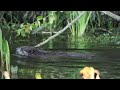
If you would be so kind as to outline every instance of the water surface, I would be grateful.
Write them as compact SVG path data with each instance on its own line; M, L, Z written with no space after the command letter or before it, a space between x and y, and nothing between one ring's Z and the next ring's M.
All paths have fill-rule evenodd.
M79 72L83 67L87 66L91 66L99 70L100 72L100 77L103 79L119 79L120 77L120 58L119 51L120 53L120 48L113 48L109 47L111 48L101 48L90 50L71 50L60 50L58 51L74 52L81 53L85 53L96 54L95 58L91 59L86 59L66 57L55 57L37 58L29 58L17 57L13 55L12 56L11 64L15 66L16 64L19 67L18 76L19 79L32 79L36 77L34 77L36 72L41 72L42 77L45 79L79 79ZM15 48L12 52L13 53L15 52Z

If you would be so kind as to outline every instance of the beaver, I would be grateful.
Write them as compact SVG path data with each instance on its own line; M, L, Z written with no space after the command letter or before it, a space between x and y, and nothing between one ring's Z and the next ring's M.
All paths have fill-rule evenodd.
M37 48L30 46L24 46L16 48L16 54L19 55L23 56L32 57L46 56L56 56L69 57L73 57L86 58L91 58L95 56L95 54L83 54L71 52L57 52L47 51Z

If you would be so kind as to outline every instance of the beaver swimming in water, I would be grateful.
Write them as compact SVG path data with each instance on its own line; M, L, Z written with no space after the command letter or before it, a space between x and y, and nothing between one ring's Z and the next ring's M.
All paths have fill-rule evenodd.
M56 56L69 57L73 57L86 58L91 58L95 56L94 54L83 54L71 52L56 52L41 50L41 49L29 46L24 46L16 48L16 54L19 55L23 56L32 57L46 56Z

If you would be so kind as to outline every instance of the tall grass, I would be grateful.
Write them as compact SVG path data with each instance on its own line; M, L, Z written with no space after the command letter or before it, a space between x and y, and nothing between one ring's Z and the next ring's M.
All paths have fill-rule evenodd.
M2 32L0 28L0 47L1 59L1 67L3 67L3 62L4 64L3 59L3 51L2 44L3 46L2 42L3 42L2 36Z
M3 46L4 50L3 48L4 54L4 61L6 65L5 68L6 66L6 71L9 72L10 72L10 53L9 46L7 40L4 39Z
M88 22L92 13L92 11L88 12L86 11L85 13L80 19L77 23L73 24L71 29L72 33L72 35L76 35L77 33L78 36L82 36L83 35L88 24ZM71 11L73 12L68 12L68 17L70 18L70 22L74 19L80 14L81 14L81 11Z
M2 31L0 28L0 46L1 60L1 65L0 69L3 74L4 71L8 71L6 72L10 73L10 53L9 46L7 40L4 39L2 35Z

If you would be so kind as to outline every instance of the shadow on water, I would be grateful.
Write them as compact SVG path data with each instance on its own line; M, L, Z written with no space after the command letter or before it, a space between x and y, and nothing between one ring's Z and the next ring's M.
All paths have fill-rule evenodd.
M37 72L41 72L43 78L48 79L79 79L79 70L86 66L91 66L99 70L100 72L100 77L104 79L116 79L120 78L120 67L119 69L120 63L120 58L119 51L120 49L113 49L109 50L103 50L95 51L97 50L87 51L83 51L89 53L94 53L97 55L93 58L91 59L85 59L66 57L53 57L35 58L27 58L12 56L12 64L14 65L18 65L19 69L18 74L19 78L34 78L35 73ZM79 50L77 50L77 52L82 52ZM66 51L69 52L69 50ZM74 52L73 50L72 52ZM76 53L76 50L75 51Z

